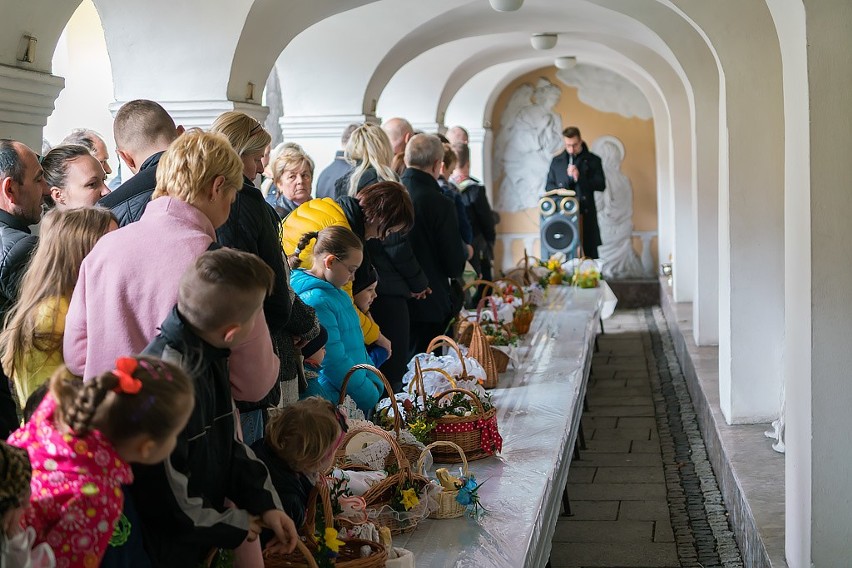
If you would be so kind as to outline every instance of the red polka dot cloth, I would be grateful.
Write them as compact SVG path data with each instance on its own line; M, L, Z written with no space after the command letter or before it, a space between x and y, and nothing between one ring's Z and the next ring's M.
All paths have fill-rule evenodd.
M435 433L462 433L477 430L481 430L481 439L480 446L482 450L490 454L497 453L502 450L502 438L498 431L496 414L490 418L467 422L444 424L438 424L435 428Z

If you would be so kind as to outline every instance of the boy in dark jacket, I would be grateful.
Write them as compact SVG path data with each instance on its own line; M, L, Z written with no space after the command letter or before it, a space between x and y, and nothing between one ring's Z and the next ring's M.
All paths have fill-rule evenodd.
M272 529L278 539L292 550L297 537L294 523L281 509L281 504L265 467L236 436L228 366L229 346L243 340L251 331L251 324L273 285L274 273L261 259L249 253L224 248L203 253L181 279L177 305L163 323L159 334L143 352L182 366L193 378L195 386L195 408L169 459L156 466L134 467L135 480L131 489L142 522L145 545L154 566L185 567L198 565L217 548L234 549L245 541L255 540L264 526ZM226 498L237 505L231 508L226 505Z

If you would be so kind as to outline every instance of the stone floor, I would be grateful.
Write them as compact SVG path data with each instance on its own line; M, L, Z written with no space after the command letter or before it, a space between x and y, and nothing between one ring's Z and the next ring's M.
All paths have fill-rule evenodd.
M658 308L619 311L605 323L605 334L599 337L599 351L595 354L587 393L588 409L582 418L586 447L571 463L567 490L572 515L560 517L553 539L551 562L552 567L638 567L653 568L676 567L742 567L742 562L727 521L727 515L694 418L694 414L662 314Z

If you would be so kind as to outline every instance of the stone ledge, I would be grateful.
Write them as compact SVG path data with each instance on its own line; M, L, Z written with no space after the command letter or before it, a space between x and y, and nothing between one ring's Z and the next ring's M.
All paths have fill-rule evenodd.
M759 568L786 568L784 534L784 456L772 450L770 440L762 435L769 428L768 424L746 425L728 425L720 411L718 381L718 347L696 347L692 333L692 303L674 303L671 289L661 277L660 282L660 300L671 334L682 370L687 383L710 460L730 515L731 525L741 552L744 565Z

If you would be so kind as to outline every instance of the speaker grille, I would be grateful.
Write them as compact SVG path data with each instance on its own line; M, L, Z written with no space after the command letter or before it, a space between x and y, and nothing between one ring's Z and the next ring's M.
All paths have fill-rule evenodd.
M558 216L550 219L545 223L542 232L542 238L544 243L547 248L554 252L566 252L573 248L577 240L576 230L574 225L565 217Z

